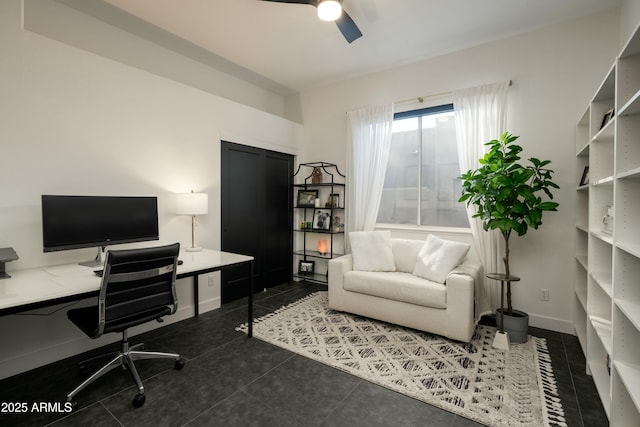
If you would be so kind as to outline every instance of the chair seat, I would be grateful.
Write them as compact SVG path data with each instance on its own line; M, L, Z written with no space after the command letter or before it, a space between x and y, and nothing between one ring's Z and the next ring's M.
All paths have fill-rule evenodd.
M121 332L133 326L163 317L163 316L171 314L171 307L161 307L155 309L142 312L129 316L123 318L116 321L111 321L106 324L103 333L117 332ZM97 306L86 307L69 310L66 315L72 322L90 338L94 338L98 336L99 310Z

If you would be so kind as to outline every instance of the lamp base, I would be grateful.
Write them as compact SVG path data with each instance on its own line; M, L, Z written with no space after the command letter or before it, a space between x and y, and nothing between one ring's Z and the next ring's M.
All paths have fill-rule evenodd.
M201 247L189 247L184 249L186 250L184 251L191 252L197 252L202 251L203 248Z
M509 349L510 351L510 343L508 335L508 333L503 331L497 331L493 342L492 347L495 348L508 351Z

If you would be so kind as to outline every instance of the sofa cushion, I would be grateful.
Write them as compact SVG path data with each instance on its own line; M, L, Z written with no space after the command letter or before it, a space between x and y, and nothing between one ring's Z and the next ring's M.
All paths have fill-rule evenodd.
M418 305L428 307L442 309L446 309L446 287L442 284L437 283L417 277L409 273L399 272L383 272L349 271L344 274L344 278L343 286L345 290L374 296L386 299L394 300Z
M463 243L441 239L433 235L429 235L426 240L422 249L420 250L413 274L419 277L439 283L444 283L448 274L458 265L460 264L470 249L470 245Z
M390 231L363 231L359 232L350 232L349 235L353 260L353 269L361 271L395 271L396 269L391 243Z
M424 241L418 240L393 238L391 240L393 254L397 272L398 271L409 273L413 273L419 253L424 245Z

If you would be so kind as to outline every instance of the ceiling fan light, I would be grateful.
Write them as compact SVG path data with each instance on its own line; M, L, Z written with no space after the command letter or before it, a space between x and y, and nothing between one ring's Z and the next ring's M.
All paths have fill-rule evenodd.
M322 0L318 5L318 16L321 20L328 21L335 21L340 17L342 10L341 6L339 1L335 0Z

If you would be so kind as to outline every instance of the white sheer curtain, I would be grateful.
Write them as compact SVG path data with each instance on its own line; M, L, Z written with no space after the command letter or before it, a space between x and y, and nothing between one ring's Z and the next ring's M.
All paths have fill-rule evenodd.
M461 173L478 168L479 164L478 160L486 153L485 143L493 139L499 139L502 133L506 131L507 93L510 82L504 82L460 90L453 93L458 152ZM503 271L502 254L503 243L501 234L496 230L485 232L479 219L470 217L475 213L475 206L470 206L467 211L472 232L474 246L483 265L486 273ZM482 297L477 299L478 305L478 311L480 315L495 311L500 305L500 283L485 278L485 289L484 304Z
M373 230L376 220L381 198L390 148L393 119L393 104L380 105L347 112L347 181L349 186L346 195L346 220L347 230L354 231Z

